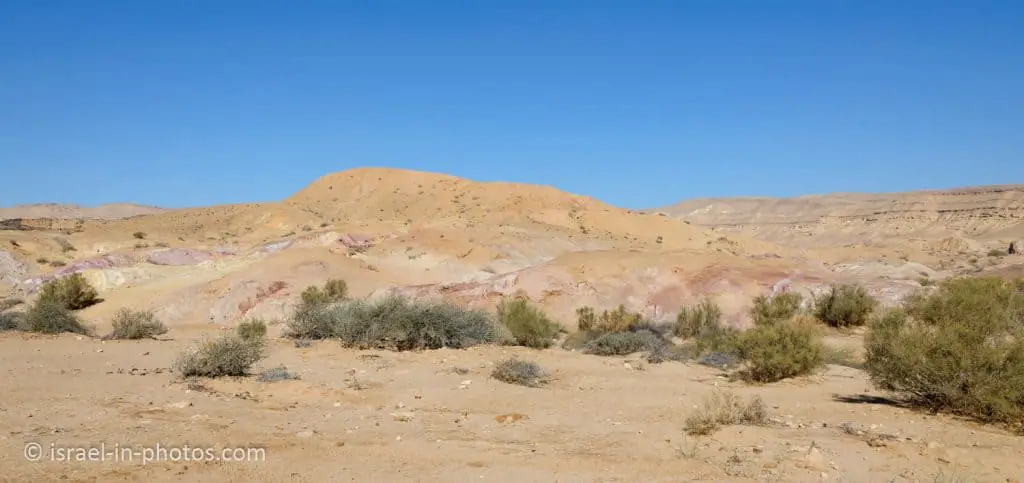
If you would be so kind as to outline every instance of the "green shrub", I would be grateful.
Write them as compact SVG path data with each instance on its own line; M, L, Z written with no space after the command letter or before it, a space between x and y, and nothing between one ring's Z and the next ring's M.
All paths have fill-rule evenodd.
M236 333L241 339L250 340L261 339L267 334L267 325L262 319L250 319L240 322L236 328Z
M213 339L205 339L194 349L182 353L175 362L174 369L182 378L197 377L246 376L254 364L265 357L266 347L263 339L243 339L235 335L228 335Z
M0 311L0 331L6 331L19 330L23 328L24 320L24 314L20 312L6 311Z
M913 404L935 411L947 411L986 422L1016 425L1017 430L1024 430L1024 351L1024 281L1013 282L993 277L951 279L943 282L930 294L919 293L907 298L901 308L888 310L872 319L865 339L866 355L865 367L876 387L900 394Z
M578 331L587 331L594 330L597 325L597 317L592 307L586 306L577 309L576 311L578 319Z
M684 423L684 430L688 435L705 436L713 433L723 426L736 425L765 425L768 419L766 407L760 397L755 396L745 403L733 392L716 390L705 400L701 409L687 417Z
M367 349L410 350L447 348L463 348L481 344L501 342L504 333L502 328L486 311L468 310L446 302L418 301L399 295L390 295L375 301L355 300L336 305L312 305L298 310L289 324L287 336L298 339L313 339L338 338L345 346Z
M44 284L40 289L38 301L51 301L59 304L69 310L79 310L93 305L100 302L97 291L89 283L81 273L76 273L69 276L50 281Z
M697 337L707 329L721 326L722 312L719 306L709 299L705 299L697 305L693 307L683 307L678 314L675 329L675 334L680 337L685 338L690 338Z
M39 298L25 314L23 318L23 330L31 332L54 334L61 333L74 333L86 335L91 335L91 328L85 326L78 316L54 299Z
M150 311L135 311L125 308L121 308L114 316L112 323L112 331L108 338L113 339L123 339L134 340L153 337L164 334L168 331L167 327L155 317L154 313Z
M603 356L618 356L627 355L639 352L651 352L659 350L668 343L658 334L649 330L636 330L638 331L614 332L605 332L587 342L583 348L584 353Z
M814 303L814 313L817 318L831 327L842 328L865 325L870 315L877 305L877 301L862 287L857 285L847 284L838 286L833 285L827 293L815 298Z
M491 375L492 378L510 384L515 384L530 387L538 387L547 383L549 379L548 373L536 363L512 358L497 363Z
M800 311L803 300L803 295L793 292L785 292L771 297L760 295L754 299L754 304L750 312L752 318L755 325L769 324L790 319Z
M332 279L325 282L323 288L315 286L311 286L304 290L300 296L303 303L308 305L323 304L345 301L348 297L348 291L347 284L344 280L336 279Z
M559 325L547 318L543 311L532 305L526 299L505 299L499 304L497 310L498 319L510 332L512 337L518 345L540 349L550 347L562 329Z
M739 355L747 365L740 375L744 379L752 382L767 383L774 382L784 379L809 374L824 364L824 352L822 338L813 325L788 321L780 321L773 323L764 323L744 332L739 336L738 343Z

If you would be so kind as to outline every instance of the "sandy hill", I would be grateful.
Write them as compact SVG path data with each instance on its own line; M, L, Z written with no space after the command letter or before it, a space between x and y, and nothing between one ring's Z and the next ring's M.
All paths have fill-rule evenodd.
M85 207L73 204L40 203L19 205L4 208L0 207L0 220L7 219L39 219L43 218L60 219L115 219L164 212L165 208L129 203L114 203L104 204L92 207Z

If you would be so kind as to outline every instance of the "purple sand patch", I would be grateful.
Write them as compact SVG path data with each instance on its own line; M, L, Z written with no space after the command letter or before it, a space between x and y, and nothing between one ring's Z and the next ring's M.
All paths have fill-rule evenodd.
M211 259L213 255L209 252L191 249L175 248L152 252L147 259L148 262L157 265L179 266L184 265L194 265Z
M349 248L368 248L373 246L373 241L371 236L360 234L344 234L339 237L338 241L345 246Z

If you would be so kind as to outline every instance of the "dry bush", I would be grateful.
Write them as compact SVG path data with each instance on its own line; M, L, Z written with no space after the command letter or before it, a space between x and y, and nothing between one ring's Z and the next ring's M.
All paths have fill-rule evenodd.
M705 436L713 433L723 426L736 425L764 425L767 421L767 410L761 398L756 396L744 403L739 396L730 391L721 391L717 390L704 400L701 409L687 417L684 423L684 430L687 434L695 436Z
M867 352L865 367L876 387L903 395L910 403L935 411L947 411L985 422L1013 425L1024 432L1024 298L1024 280L1009 281L994 277L952 279L943 282L931 294L919 293L907 298L901 308L888 310L872 319L865 343Z
M583 352L588 354L604 356L618 356L627 355L639 352L652 352L661 350L666 345L670 343L661 335L646 328L634 331L616 332L603 332L585 343L583 347Z
M1003 257L1007 255L1007 252L999 249L992 249L986 254L990 257Z
M481 344L501 342L505 333L501 327L488 312L465 309L446 302L420 301L397 295L390 295L374 301L355 300L333 305L316 304L300 307L289 322L287 336L298 339L315 339L338 338L346 347L371 348L401 351L406 350L449 348L463 348Z
M254 319L256 318L242 321L236 326L236 334L241 338L245 340L254 340L264 338L267 332L267 324L261 319Z
M740 374L743 379L751 382L766 383L775 382L783 379L810 374L824 363L824 345L816 328L808 324L788 320L771 323L764 323L742 333L738 340L738 353L747 365Z
M25 314L22 321L22 329L29 332L54 334L61 333L73 333L85 335L91 335L92 329L84 324L78 316L55 299L39 298Z
M325 282L323 288L315 286L310 286L301 293L301 302L308 305L323 304L345 301L348 297L348 291L347 284L344 280L336 279L332 279Z
M509 330L516 344L528 347L541 349L549 347L553 344L555 339L561 331L561 327L549 319L542 310L530 304L526 299L518 298L502 300L497 309L498 320Z
M611 311L605 310L600 316L597 321L596 329L603 332L623 332L628 331L643 321L643 316L638 313L629 312L624 305L620 305Z
M182 353L175 362L174 368L181 378L197 377L247 376L252 366L265 357L266 353L265 339L244 339L234 334L213 339L204 340L194 349Z
M769 324L774 322L788 320L799 313L803 302L803 295L793 292L786 292L770 297L763 295L758 296L754 300L754 304L750 311L750 314L755 325Z
M152 311L135 311L125 308L121 308L114 316L112 322L112 333L106 338L113 339L135 340L146 338L153 338L159 335L165 334L168 330L166 326L156 318Z
M510 358L497 363L491 375L491 377L502 382L530 387L539 387L545 384L549 381L549 374L540 366L533 362L525 361L514 358Z
M722 314L720 307L709 299L704 299L697 305L693 307L683 307L680 311L677 317L675 331L676 335L683 338L689 338L698 337L705 329L721 326Z
M54 239L58 245L59 245L63 253L66 253L77 250L67 239L60 237Z
M137 231L133 233L133 237L140 240L145 239L147 235L145 232L139 231Z
M833 285L828 292L814 299L814 313L817 318L831 327L842 328L866 325L870 315L877 305L877 301L861 286L852 284Z
M77 310L85 308L100 302L97 292L80 272L69 276L47 282L40 289L38 300L55 302L69 310Z
M592 307L588 306L578 308L576 311L578 320L578 331L587 331L594 330L597 325L597 316Z
M282 365L268 369L260 373L258 380L261 382L275 382L287 380L295 380L300 379L298 375L289 371L284 365Z
M0 311L0 331L5 331L20 330L23 328L24 320L24 313L11 311Z

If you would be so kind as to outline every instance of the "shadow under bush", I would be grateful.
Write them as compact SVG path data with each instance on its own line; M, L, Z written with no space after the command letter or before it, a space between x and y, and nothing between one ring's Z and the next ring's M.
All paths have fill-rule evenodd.
M390 295L374 301L355 300L337 304L303 304L288 324L287 336L298 339L314 339L337 338L344 346L366 349L408 350L450 348L463 348L481 344L502 342L505 332L488 312L462 308L450 303L438 301L420 301L397 295Z
M937 291L927 295L919 293L905 300L903 307L886 311L872 319L865 341L866 353L865 367L876 387L899 394L914 405L936 411L947 411L985 422L1007 424L1024 433L1024 299L1021 281L1012 282L993 277L951 279L940 284Z

